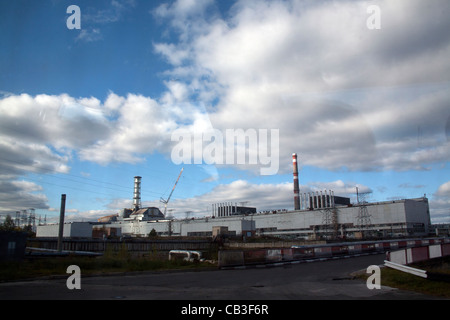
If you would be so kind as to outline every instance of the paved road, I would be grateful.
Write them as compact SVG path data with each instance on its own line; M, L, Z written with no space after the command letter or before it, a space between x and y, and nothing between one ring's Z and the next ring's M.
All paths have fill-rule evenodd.
M379 290L375 289L369 290L363 280L352 280L349 276L352 272L365 269L370 265L381 265L385 256L381 254L354 258L297 264L285 267L262 268L239 270L214 270L210 271L184 272L141 273L128 275L81 277L81 290L69 290L66 285L67 278L6 283L0 284L0 300L9 299L44 299L60 300L75 299L90 299L103 300L126 299L141 300L275 300L328 299L428 299L432 297L382 286Z

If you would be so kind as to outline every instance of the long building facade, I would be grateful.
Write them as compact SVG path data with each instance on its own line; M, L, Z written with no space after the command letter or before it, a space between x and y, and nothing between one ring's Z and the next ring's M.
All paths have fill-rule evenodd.
M162 219L149 221L136 220L132 221L118 221L107 224L105 227L120 228L122 236L147 236L152 230L161 236L212 236L213 228L222 227L227 228L229 234L239 236L266 235L287 238L306 238L316 237L357 238L364 234L381 237L412 236L410 235L423 236L428 235L430 228L430 215L428 199L424 198L409 199L352 205L341 205L327 208L287 211L259 213L225 216L217 216L179 220L166 220Z
M99 230L115 230L114 234L124 237L145 237L152 233L161 236L181 236L186 237L203 236L213 236L213 230L226 230L227 235L244 236L268 236L295 239L307 239L316 238L329 239L334 238L348 239L365 237L369 236L382 238L410 236L426 236L431 232L430 211L427 197L361 204L357 205L348 204L335 205L328 207L311 207L301 210L256 213L234 214L225 216L215 215L209 217L174 220L167 219L155 208L147 208L129 216L123 217L119 214L106 221L101 219L97 222L72 223L64 228L64 237L80 237L85 238ZM37 226L37 237L57 237L58 229L57 225Z

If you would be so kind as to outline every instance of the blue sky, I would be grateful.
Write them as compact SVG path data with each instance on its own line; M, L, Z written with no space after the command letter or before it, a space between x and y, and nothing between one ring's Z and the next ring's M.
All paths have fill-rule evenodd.
M448 161L450 154L450 43L448 14L450 9L449 1L304 1L216 1L212 0L144 1L132 0L46 1L0 1L0 211L4 215L30 208L50 220L58 217L60 194L67 193L67 213L70 220L93 220L132 205L133 176L142 175L142 200L144 205L161 207L160 198L167 198L182 167L184 172L169 204L175 217L184 217L186 210L197 216L209 215L213 202L245 202L261 210L293 208L291 153L299 153L301 192L334 190L335 194L355 198L356 187L369 193L367 199L375 201L428 196L433 223L450 222L450 180ZM257 163L177 163L173 158L173 132L208 132L213 129L224 134L228 130L277 130L280 141L270 140L277 149L278 169L276 174L260 175L263 164L259 157ZM80 8L81 29L67 29L66 22L71 15L65 12L71 4ZM380 8L380 29L369 29L366 22L371 17L366 8L374 4ZM258 156L260 151L249 148L249 153Z

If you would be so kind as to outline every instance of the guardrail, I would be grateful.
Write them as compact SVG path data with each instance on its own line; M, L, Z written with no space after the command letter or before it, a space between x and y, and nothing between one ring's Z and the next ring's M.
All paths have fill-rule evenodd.
M395 263L385 260L384 262L385 266L404 272L412 274L423 278L428 278L427 271L419 269L414 268L407 266L401 264Z

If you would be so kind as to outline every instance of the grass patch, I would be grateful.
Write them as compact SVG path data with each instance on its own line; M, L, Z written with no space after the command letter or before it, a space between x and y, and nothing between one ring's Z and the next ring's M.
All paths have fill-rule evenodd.
M387 267L383 267L381 270L381 285L425 294L445 298L450 298L450 282L437 281L426 279L407 273ZM450 256L429 260L409 265L412 267L439 274L450 274ZM357 276L365 280L370 276L365 273L363 273Z
M78 256L56 257L43 258L24 260L19 262L15 261L2 262L0 265L0 281L5 281L20 280L40 277L60 275L68 275L66 272L68 266L72 265L76 265L80 267L82 276L85 275L118 272L150 271L180 269L187 269L211 267L211 263L191 262L180 260L175 260L169 261L166 256L162 256L155 252L151 252L144 256L134 257L125 250L121 250L114 252L107 250L103 256L97 257L82 257Z
M420 269L435 273L442 274L450 275L450 256L446 256L446 257L437 258L412 264L411 266Z
M434 296L446 298L450 298L450 284L447 282L438 281L434 281L427 279L422 278L408 273L386 267L381 269L381 285L395 288L417 292Z
M412 291L435 296L446 298L450 298L450 283L439 281L434 281L426 279L410 274L386 267L381 269L381 285L397 288L399 289Z

